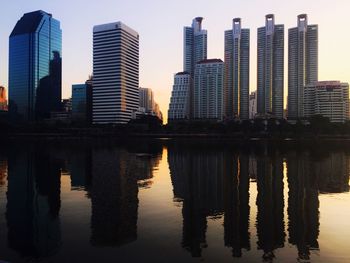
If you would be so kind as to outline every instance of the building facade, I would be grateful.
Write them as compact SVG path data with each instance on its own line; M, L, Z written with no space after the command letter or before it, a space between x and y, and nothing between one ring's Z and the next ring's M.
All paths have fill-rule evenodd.
M92 118L93 124L127 124L131 119L134 112L138 110L139 104L139 36L137 32L120 22L112 23L95 26L93 30L93 109Z
M190 103L191 97L190 93L191 89L191 75L187 72L180 72L174 75L174 83L170 101L168 113L168 121L170 122L174 121L179 120L189 119L190 113Z
M139 106L146 112L150 112L154 111L155 106L154 95L152 89L148 88L144 88L140 87L139 90Z
M254 119L257 113L257 93L255 90L253 93L252 91L249 97L249 119Z
M339 81L322 81L320 82L315 82L314 84L306 85L304 89L303 102L304 109L303 109L305 118L308 118L315 115L321 115L325 117L328 117L331 122L338 122L343 123L349 120L349 83L342 83Z
M202 29L202 23L203 17L196 17L193 21L191 27L184 27L184 56L183 60L184 66L184 71L189 73L193 76L195 69L196 63L207 58L207 31Z
M197 63L194 76L194 119L203 120L214 120L216 121L223 120L224 116L224 62L220 59L207 59L209 60L204 60Z
M233 21L233 29L225 31L225 104L226 118L231 119L237 117L241 119L249 119L249 68L250 54L250 29L242 29L241 24L241 19L236 17Z
M257 65L258 63L257 78L257 108L258 113L263 115L267 114L271 114L278 118L283 118L284 100L283 90L284 86L284 25L279 25L275 24L275 16L270 14L271 15L266 15L265 26L258 28L258 45L257 54L258 58Z
M147 115L152 115L157 117L161 120L163 121L163 117L158 103L155 101L154 94L153 90L149 88L144 88L140 87L139 90L139 112L136 114Z
M33 12L24 14L22 18L16 24L9 38L9 107L11 115L18 120L27 121L32 121L44 119L50 117L50 112L59 110L61 101L61 79L62 65L61 61L62 41L62 32L60 26L60 22L52 17L52 15L40 10Z
M5 87L1 86L0 87L0 111L7 111L7 98L6 91Z
M78 84L72 85L72 119L85 121L90 123L91 121L91 116L92 94L92 88L91 81L87 80L85 84Z
M318 81L318 25L308 25L308 18L306 14L298 15L297 27L290 28L288 34L288 119L292 120L296 120L304 116L303 109L303 98L304 92L303 90L305 86Z

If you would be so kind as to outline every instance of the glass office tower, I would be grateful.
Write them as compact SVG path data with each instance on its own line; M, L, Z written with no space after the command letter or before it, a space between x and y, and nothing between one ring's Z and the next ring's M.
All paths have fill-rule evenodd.
M49 118L52 111L59 111L61 106L61 74L62 68L61 61L62 39L62 32L60 26L60 22L52 17L52 15L40 10L33 12L24 14L22 18L18 21L9 38L9 108L12 117L18 120L25 121L34 121Z

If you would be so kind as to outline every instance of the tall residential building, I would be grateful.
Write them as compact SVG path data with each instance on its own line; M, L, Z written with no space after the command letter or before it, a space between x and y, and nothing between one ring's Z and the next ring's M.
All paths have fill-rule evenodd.
M349 83L342 83L339 81L322 81L321 82L317 82L305 86L303 98L304 116L308 118L314 115L321 115L325 117L328 117L331 122L345 122L349 120Z
M202 29L202 23L203 17L196 17L193 21L191 27L184 27L184 71L189 73L193 76L195 69L196 63L207 58L207 31Z
M265 27L258 28L258 47L257 51L258 59L257 90L257 95L258 99L257 104L259 114L272 114L277 118L283 118L284 98L283 94L284 82L284 25L276 25L274 15L266 15Z
M318 81L318 25L308 25L308 18L306 14L298 15L298 23L297 27L291 28L289 29L288 38L288 119L296 120L297 119L303 117L303 101L304 87Z
M137 32L120 22L112 23L95 26L93 30L93 120L93 124L126 124L131 119L134 112L138 110L139 104L139 36Z
M207 59L209 60L204 60L197 63L194 76L194 119L223 120L224 114L224 92L223 88L224 82L224 62L220 59Z
M26 121L34 121L50 117L50 112L59 110L61 103L61 79L62 65L61 61L62 39L62 32L60 26L60 22L52 17L52 15L40 10L33 12L24 14L22 18L18 21L9 38L9 108L12 116L19 120Z
M233 29L225 31L225 109L227 118L232 118L237 117L241 119L249 119L249 70L250 38L250 29L241 29L241 19L236 17L233 21Z
M168 122L170 122L178 120L189 119L190 113L190 101L191 97L190 93L191 89L191 75L187 72L180 72L174 75L174 83L169 106L168 115Z
M193 108L193 96L194 85L193 81L194 77L196 64L201 61L207 59L207 31L202 28L203 17L197 17L193 19L191 27L184 27L184 37L183 41L184 45L183 50L183 72L175 74L172 96L170 100L168 114L168 118L170 121L175 120L188 119L193 118L194 109Z
M5 87L1 86L0 87L0 111L6 111L7 109L7 98L6 91Z
M254 119L256 114L257 114L257 93L255 90L253 93L252 91L249 97L249 119Z

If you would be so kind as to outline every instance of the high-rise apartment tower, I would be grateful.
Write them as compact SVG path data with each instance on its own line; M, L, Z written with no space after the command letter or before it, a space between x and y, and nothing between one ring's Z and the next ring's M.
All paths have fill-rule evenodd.
M304 117L303 106L304 87L318 81L318 25L308 25L308 18L306 14L298 15L298 27L290 28L288 34L288 119L295 120L299 118Z
M271 114L278 118L283 118L284 100L283 94L284 82L284 25L276 25L274 15L270 14L266 15L265 26L258 29L258 47L257 51L258 59L257 90L257 110L260 115Z
M226 117L230 119L237 117L241 119L249 119L249 64L250 42L250 29L242 29L241 24L241 19L236 17L233 21L233 29L225 31L225 107Z

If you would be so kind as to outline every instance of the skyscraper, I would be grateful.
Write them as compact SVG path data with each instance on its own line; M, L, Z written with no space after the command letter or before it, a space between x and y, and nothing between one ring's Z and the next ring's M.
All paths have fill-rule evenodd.
M184 40L183 55L183 72L177 73L174 78L174 82L172 94L169 105L168 118L170 121L174 120L189 119L194 117L193 114L194 110L193 108L194 100L193 102L194 94L194 82L193 84L196 64L201 61L207 59L207 31L202 28L203 17L197 17L193 19L191 27L184 27Z
M318 25L308 25L308 18L306 14L298 15L298 23L297 27L291 28L289 29L288 38L288 119L295 120L304 116L303 109L303 91L305 86L318 81Z
M189 73L193 76L195 69L196 63L207 58L207 31L202 29L202 23L203 17L196 17L193 21L191 27L184 27L184 71Z
M120 22L112 23L95 26L93 30L93 124L106 124L110 123L117 124L125 124L132 118L132 114L138 110L139 102L139 36L137 32Z
M53 18L51 14L40 10L33 12L24 14L22 18L18 21L11 34L9 40L9 106L12 116L23 121L31 121L38 120L50 117L50 112L60 110L61 98L61 76L62 66L61 62L62 34L59 21Z
M174 75L174 82L168 113L168 121L170 122L175 120L179 120L188 119L190 114L190 102L191 94L190 96L191 82L191 77L189 73L185 72L180 72Z
M257 94L258 99L257 103L258 113L263 115L268 114L272 114L277 118L283 118L284 99L283 95L284 79L284 25L276 25L274 15L266 15L265 27L258 28L258 48L257 53L258 57Z
M194 119L219 120L223 120L224 114L224 96L223 92L224 76L224 62L220 59L209 59L198 62L196 66L194 84Z
M250 42L250 29L241 29L241 19L236 17L233 21L233 29L225 31L225 105L226 117L231 118L238 117L242 119L249 119L249 64Z

